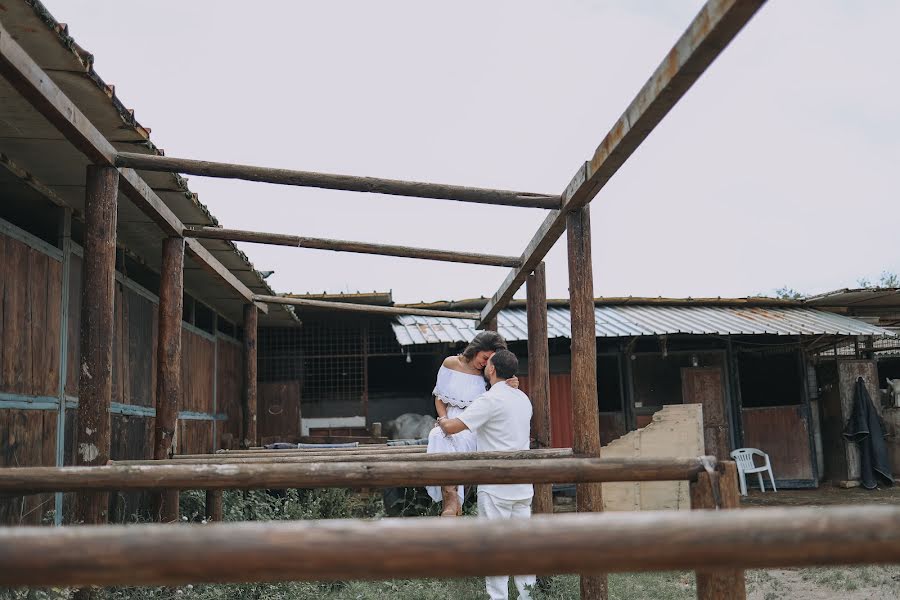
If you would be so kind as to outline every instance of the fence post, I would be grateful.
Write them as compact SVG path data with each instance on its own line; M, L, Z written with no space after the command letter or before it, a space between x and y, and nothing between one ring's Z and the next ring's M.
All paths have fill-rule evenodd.
M549 389L550 384L546 290L545 265L542 261L528 277L526 285L527 300L529 393L533 408L533 430L537 448L549 448L551 444L550 401ZM533 513L553 513L552 484L537 484L535 489Z
M224 520L223 494L223 490L206 490L206 502L205 511L207 520L211 522L213 521L220 522Z
M699 600L747 600L744 570L734 569L709 571L696 570L697 596ZM721 469L719 479L719 493L722 509L738 509L740 505L736 464L732 461L719 462ZM712 478L707 472L701 472L696 481L690 483L691 510L715 510L716 504Z

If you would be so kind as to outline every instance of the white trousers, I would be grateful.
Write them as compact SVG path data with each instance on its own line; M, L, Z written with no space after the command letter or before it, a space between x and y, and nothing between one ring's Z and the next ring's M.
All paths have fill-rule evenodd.
M530 518L532 499L528 498L523 500L505 500L479 490L478 495L478 512L479 518L495 519ZM508 600L508 586L509 576L486 577L486 588L491 600ZM522 576L518 575L513 578L519 594L518 600L531 600L531 595L525 586L534 587L537 578L533 575Z

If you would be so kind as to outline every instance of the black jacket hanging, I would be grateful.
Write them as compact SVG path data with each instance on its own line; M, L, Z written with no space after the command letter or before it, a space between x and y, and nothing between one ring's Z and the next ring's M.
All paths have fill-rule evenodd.
M894 482L881 420L871 401L863 379L858 377L856 384L852 414L845 427L843 434L846 439L858 445L860 460L860 477L862 485L867 489L875 489L880 482L883 486L892 486Z

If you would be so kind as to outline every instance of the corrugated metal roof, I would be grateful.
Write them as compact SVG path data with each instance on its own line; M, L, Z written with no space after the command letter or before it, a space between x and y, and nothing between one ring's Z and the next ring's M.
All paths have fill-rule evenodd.
M595 307L597 337L611 338L669 334L744 335L832 335L895 336L891 331L852 318L812 309L793 307L677 306L660 306L618 305ZM411 316L400 316L392 325L396 337L401 346L440 343L469 342L477 333L474 320ZM501 311L498 318L499 332L509 341L527 341L527 319L525 308L512 308ZM571 332L569 307L552 307L548 308L548 338L570 338Z

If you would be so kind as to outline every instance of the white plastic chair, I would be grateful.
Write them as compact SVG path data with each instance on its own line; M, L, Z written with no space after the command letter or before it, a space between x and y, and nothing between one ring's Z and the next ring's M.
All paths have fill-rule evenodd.
M756 473L758 478L761 491L765 492L762 473L768 472L773 491L777 491L769 458L767 454L755 448L739 448L729 454L736 462L740 478L740 491L742 496L747 496L746 474ZM757 467L754 462L754 455L761 456L764 460L764 465Z

